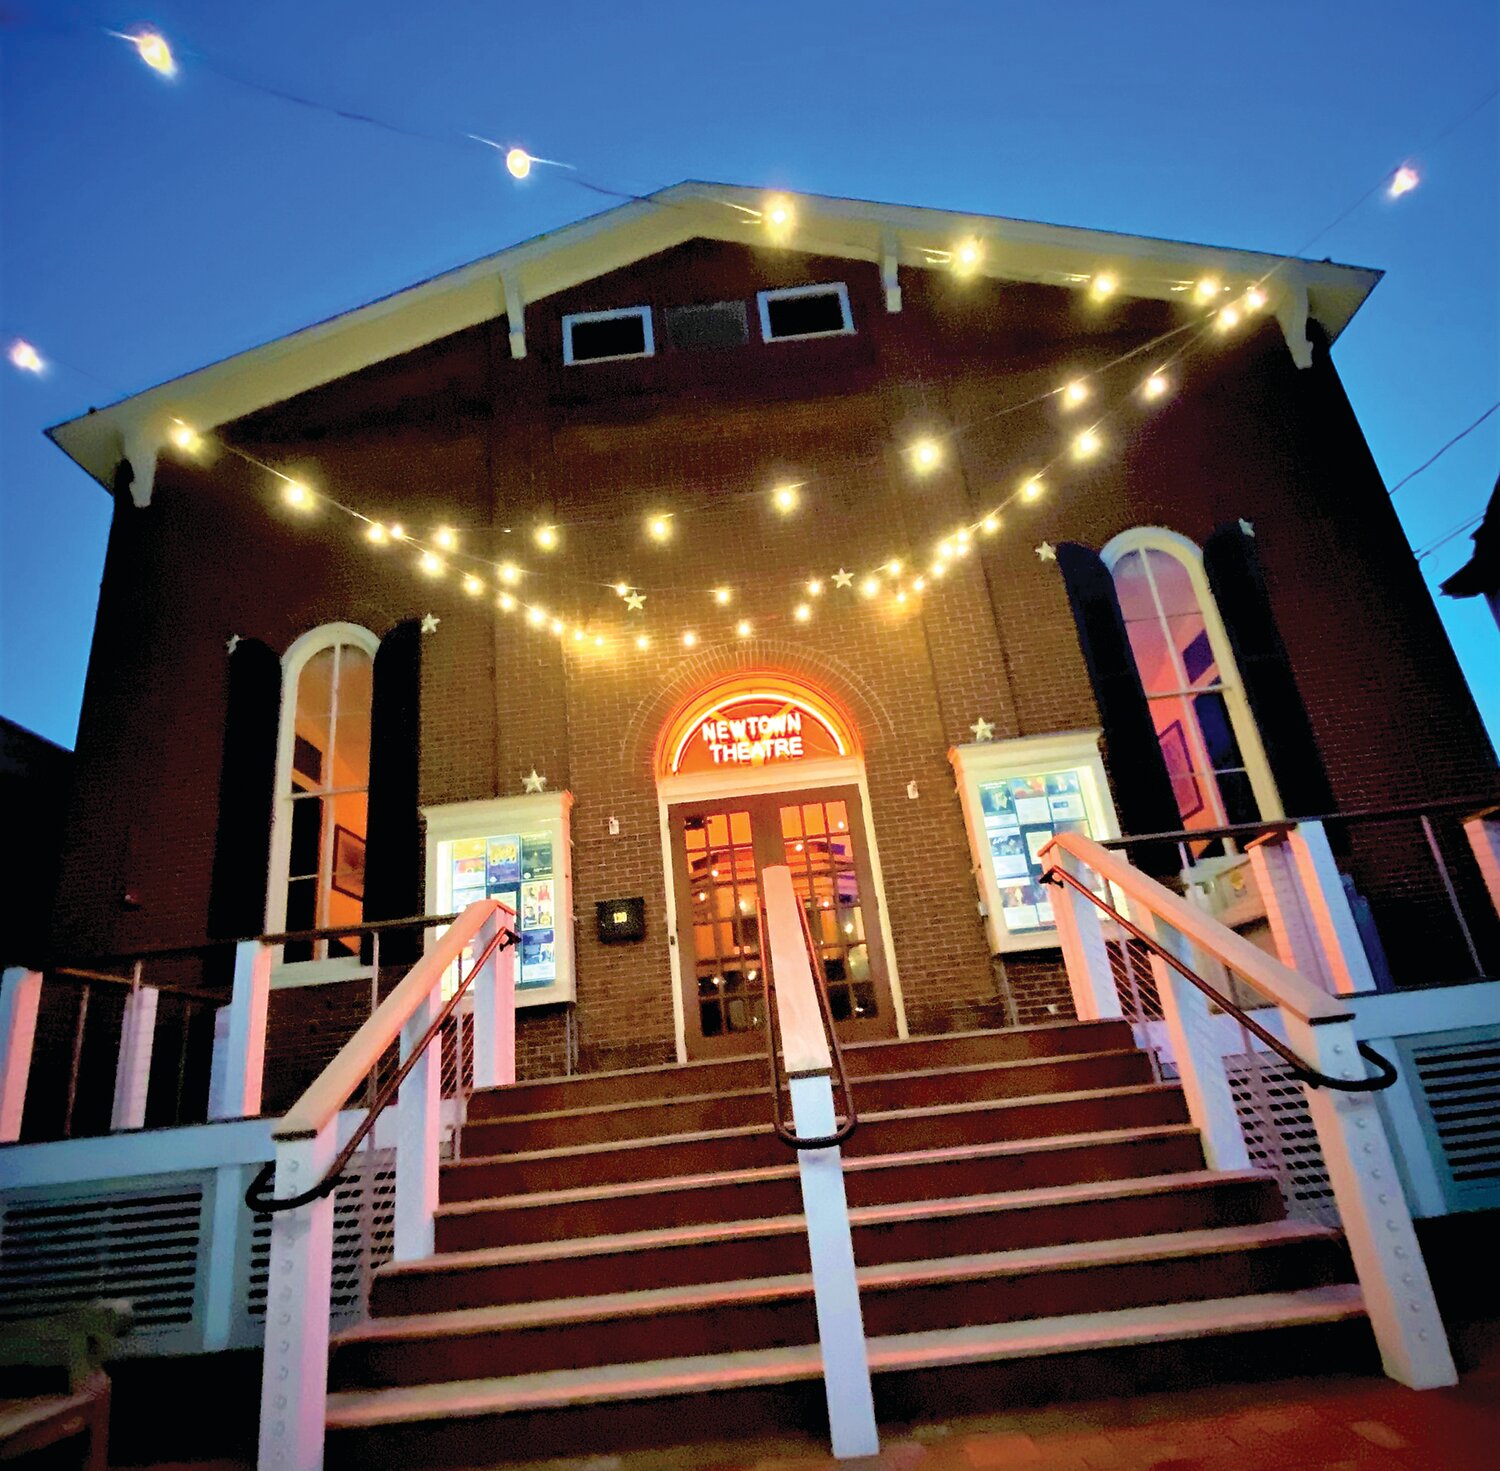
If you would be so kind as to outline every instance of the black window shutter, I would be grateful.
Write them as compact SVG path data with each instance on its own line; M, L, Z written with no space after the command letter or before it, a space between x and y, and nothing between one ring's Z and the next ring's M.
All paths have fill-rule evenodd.
M1169 777L1128 640L1111 573L1097 553L1074 542L1056 546L1057 565L1063 575L1082 650L1100 714L1120 820L1125 834L1173 831L1182 826ZM1133 846L1128 853L1135 865L1156 876L1175 875L1182 867L1176 843Z
M1204 568L1238 665L1247 699L1287 816L1310 816L1335 810L1330 783L1273 614L1253 540L1237 523L1218 527L1204 544Z
M400 918L424 913L425 863L420 830L419 797L421 630L416 619L397 624L381 642L373 661L370 772L364 911L365 920ZM400 931L381 937L381 962L411 964L421 955L423 940L421 931Z
M264 929L281 694L281 663L277 655L259 639L240 639L230 655L220 787L219 811L210 886L208 932L214 939L237 939L261 934Z

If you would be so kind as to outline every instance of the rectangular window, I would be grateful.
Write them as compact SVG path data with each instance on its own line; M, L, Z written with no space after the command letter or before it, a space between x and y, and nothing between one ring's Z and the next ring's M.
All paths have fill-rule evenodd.
M708 304L679 306L668 309L665 314L667 338L673 348L678 350L721 349L744 345L748 340L747 312L744 301L728 301Z
M768 342L851 334L855 331L846 287L842 282L758 292L758 303L763 340Z
M591 362L613 361L653 356L655 349L650 307L643 306L602 312L569 314L563 317L564 362L570 365Z

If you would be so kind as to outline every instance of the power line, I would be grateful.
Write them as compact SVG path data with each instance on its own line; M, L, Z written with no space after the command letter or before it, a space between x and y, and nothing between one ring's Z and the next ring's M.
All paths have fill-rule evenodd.
M1484 519L1485 512L1482 511L1471 516L1424 549L1416 554L1416 560L1419 562Z
M1388 495L1392 496L1406 484L1427 469L1453 447L1500 409L1500 400L1488 408L1473 422L1445 443L1428 459L1390 488Z

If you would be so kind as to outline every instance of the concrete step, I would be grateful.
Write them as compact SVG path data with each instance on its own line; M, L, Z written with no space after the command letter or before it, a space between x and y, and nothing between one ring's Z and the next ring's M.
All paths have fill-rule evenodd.
M745 1057L541 1080L476 1093L470 1101L472 1119L610 1105L768 1087L768 1062L763 1045L755 1045ZM879 1073L1128 1048L1135 1044L1128 1022L1109 1020L1088 1022L1068 1021L994 1031L981 1031L852 1044L842 1049L851 1079Z
M888 1422L1089 1395L1130 1393L1224 1379L1251 1379L1372 1364L1373 1349L1358 1288L1339 1284L1288 1292L1263 1293L871 1337L870 1354L879 1419ZM498 1445L535 1457L691 1444L697 1426L716 1439L779 1430L825 1433L820 1364L816 1346L797 1345L602 1366L334 1393L329 1397L326 1465L333 1471L348 1467L472 1466L493 1463Z
M506 1154L501 1138L489 1139L486 1124L468 1124L463 1135L464 1159L444 1168L441 1193L446 1202L629 1181L756 1168L786 1163L791 1152L773 1133L768 1118L765 1123L639 1139L615 1140ZM1019 1139L1188 1122L1183 1095L1175 1085L1145 1083L1032 1097L992 1099L863 1113L859 1130L843 1145L844 1158Z
M544 1241L568 1241L584 1237L796 1213L802 1208L797 1166L788 1164L659 1180L646 1180L443 1204L436 1212L436 1248L441 1252ZM869 1205L1148 1176L1202 1169L1200 1136L1190 1125L1174 1125L870 1156L845 1161L845 1192L851 1205ZM1269 1196L1277 1195L1268 1179Z
M376 1273L371 1290L371 1316L384 1317L792 1274L808 1270L805 1224L799 1214L550 1242L449 1252L411 1262L387 1264ZM1199 1171L1126 1182L1093 1183L945 1199L855 1207L850 1211L856 1261L865 1266L1034 1246L1264 1222L1282 1213L1274 1185L1262 1173Z

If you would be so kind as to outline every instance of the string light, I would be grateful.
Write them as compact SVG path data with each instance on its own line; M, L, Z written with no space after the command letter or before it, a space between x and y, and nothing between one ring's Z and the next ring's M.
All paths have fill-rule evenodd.
M1041 497L1045 492L1045 484L1041 476L1032 476L1023 482L1021 489L1022 500L1033 502ZM1085 431L1086 435L1093 431ZM1085 436L1080 435L1080 440Z
M712 595L715 603L721 606L725 606L729 604L732 599L732 590L727 587L722 586L715 589Z
M971 540L967 529L962 529L954 536L954 543L956 551L959 556L965 555L970 551Z
M736 626L737 637L744 638L752 637L753 629L752 624L747 620L740 620Z
M573 631L573 638L575 643L583 642L585 635L583 628L575 628Z
M777 195L769 199L763 212L763 217L770 233L776 237L783 237L790 232L795 220L795 213L789 200L784 196Z
M647 523L647 531L650 538L658 542L665 542L670 538L672 531L670 515L657 515L650 518Z
M924 577L918 576L912 581L912 590L920 594L925 588L926 585Z
M455 532L449 526L441 526L435 531L433 539L435 544L440 548L449 552L457 547L457 540Z
M959 243L952 255L954 271L960 275L971 275L976 272L982 260L983 250L981 243L976 239L971 237Z
M631 589L628 583L621 581L613 584L613 590L619 597L623 598L627 596Z
M886 564L885 569L891 576L898 576L902 570L903 563L898 559L893 559Z
M515 597L511 594L507 592L502 592L497 599L497 604L501 610L508 613L514 611L517 605Z
M386 527L381 522L373 522L367 527L366 536L371 543L378 545L384 545L388 540L388 533Z
M393 523L389 528L389 535L393 541L403 541L406 537L405 529L401 523Z
M860 591L865 598L874 598L881 591L881 584L878 578L872 575L866 578L861 584Z
M986 535L993 535L999 530L1001 523L999 517L993 513L986 515L980 523L981 531Z
M796 485L786 484L775 488L772 494L772 502L776 510L782 514L788 514L796 508L798 502L797 489Z
M544 609L538 606L532 606L527 608L527 622L534 627L541 627L546 621L546 614Z
M505 153L505 166L508 172L517 180L525 179L530 174L533 161L532 157L523 149L519 147L512 147Z
M9 361L18 369L38 374L42 373L44 366L43 360L34 346L26 340L17 338L13 342L9 350Z
M1090 387L1085 379L1075 379L1067 384L1063 391L1063 403L1066 408L1073 408L1084 402L1090 396Z
M132 44L143 62L159 74L170 77L176 74L177 66L168 42L157 32L148 29L132 33L110 33Z
M510 562L503 562L497 568L497 574L502 582L508 586L513 586L519 581L521 574L516 565Z
M942 456L941 446L936 440L929 438L918 439L910 448L909 454L913 464L919 472L924 473L933 469L940 463Z
M1104 300L1114 295L1118 288L1118 280L1112 273L1104 272L1093 277L1090 286L1091 293L1096 300Z
M1218 312L1216 320L1220 331L1228 331L1238 326L1241 319L1239 310L1234 305L1227 305Z
M794 609L794 618L799 622L807 622L811 617L812 609L807 603L800 603Z
M1079 434L1073 442L1072 451L1075 459L1083 460L1091 457L1102 448L1102 440L1095 428L1090 428Z
M544 525L537 528L534 534L534 541L539 548L548 551L554 550L558 546L559 539L556 527L549 525Z
M1416 188L1420 182L1420 176L1414 168L1408 165L1404 165L1397 169L1392 177L1388 190L1389 197L1393 199L1398 198Z
M824 585L821 579L813 578L806 584L808 595L815 597L821 595Z
M300 482L294 480L290 480L285 483L283 490L283 497L286 503L298 509L310 509L312 505L312 496L307 487Z
M1201 303L1206 303L1218 295L1221 290L1221 285L1218 279L1210 276L1201 278L1194 284L1194 298Z
M941 558L934 561L930 569L931 576L935 579L940 579L946 574L947 568L947 564Z
M595 648L603 648L605 643L604 635L595 635L593 642Z
M418 563L420 570L429 577L440 577L445 569L443 561L432 551L428 550L421 553Z
M1246 308L1252 312L1261 310L1267 303L1267 294L1260 286L1252 286L1245 294L1244 301Z
M1159 399L1166 393L1169 387L1169 381L1160 370L1153 372L1142 384L1142 394L1149 400Z
M550 623L551 631L556 635L561 635L565 630L565 626L561 619L554 618Z
M463 579L462 586L465 593L471 596L476 596L484 591L484 584L481 579L472 574L466 574Z
M696 633L691 630L683 632L682 641L684 647L691 648L697 644L698 640Z
M179 421L174 424L169 434L170 441L179 449L187 453L192 453L198 450L202 445L201 437L188 425Z
M635 641L635 645L638 650L644 651L648 649L650 645L650 640L647 635L641 634L636 637Z

